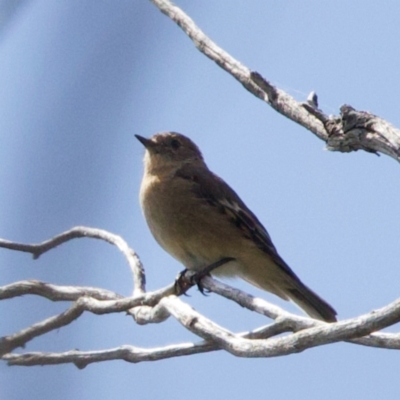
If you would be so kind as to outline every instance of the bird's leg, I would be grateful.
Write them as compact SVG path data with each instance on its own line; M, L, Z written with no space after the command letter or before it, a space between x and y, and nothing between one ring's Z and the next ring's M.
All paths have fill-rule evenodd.
M212 271L221 266L231 261L234 261L235 259L231 257L227 257L219 260L209 265L205 268L197 272L188 278L186 275L187 269L180 272L175 282L175 290L178 295L185 294L193 285L197 285L200 292L204 295L206 294L204 288L201 283L202 278L205 276L209 276Z
M200 284L201 279L205 276L209 276L212 271L221 266L231 261L234 261L235 259L231 257L225 257L227 258L223 258L218 261L211 264L205 268L200 271L197 272L189 278L193 286L195 284L199 286ZM199 288L200 292L201 291L203 290Z

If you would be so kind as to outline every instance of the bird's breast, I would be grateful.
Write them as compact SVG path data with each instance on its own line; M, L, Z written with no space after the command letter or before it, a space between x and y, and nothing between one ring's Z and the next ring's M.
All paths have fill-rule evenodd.
M235 257L235 241L240 240L239 235L232 234L232 222L216 208L194 194L191 183L181 179L165 180L154 178L147 179L145 184L142 184L140 198L143 211L151 232L157 241L164 249L188 268L194 270L199 270L225 257ZM221 272L227 269L221 266ZM229 271L223 275L230 275Z

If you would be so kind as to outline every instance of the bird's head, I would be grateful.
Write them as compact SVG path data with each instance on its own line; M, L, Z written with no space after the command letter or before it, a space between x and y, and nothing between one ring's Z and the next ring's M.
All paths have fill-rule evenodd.
M203 157L197 145L187 137L181 134L174 132L161 132L163 133L158 133L148 139L138 135L134 135L144 146L146 150L145 157L145 165L147 170L157 170L160 168L177 168L185 163L198 162L203 163Z

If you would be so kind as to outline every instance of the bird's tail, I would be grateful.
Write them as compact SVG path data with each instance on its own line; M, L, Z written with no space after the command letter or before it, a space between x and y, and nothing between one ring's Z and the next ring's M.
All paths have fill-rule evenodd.
M247 270L245 274L241 274L242 278L252 284L262 289L275 294L283 299L292 301L307 313L310 317L328 322L336 322L336 311L324 300L313 291L301 282L301 280L285 265L285 270L279 268L268 266L268 270L257 269Z
M335 322L337 321L336 317L337 313L329 304L301 282L296 282L295 287L286 289L287 296L310 316L314 318L322 320L328 322Z

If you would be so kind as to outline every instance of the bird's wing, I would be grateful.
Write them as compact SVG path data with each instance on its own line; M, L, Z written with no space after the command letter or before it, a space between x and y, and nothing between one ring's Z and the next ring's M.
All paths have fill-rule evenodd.
M192 189L196 196L202 199L212 206L217 207L220 212L226 214L235 226L242 231L243 236L251 240L264 252L268 255L277 267L287 278L285 287L280 287L280 291L272 290L271 286L258 285L254 279L249 279L249 282L264 289L272 292L285 299L288 297L306 311L310 316L330 322L336 321L336 312L332 307L309 288L303 284L297 276L279 255L266 229L257 218L247 207L232 188L220 178L204 167L200 168L188 164L182 167L176 174L176 176L190 181L192 185ZM244 275L244 279L248 280Z
M297 276L279 255L266 229L230 186L222 179L203 166L200 168L190 164L186 164L177 171L175 176L183 179L190 180L193 184L193 192L200 198L204 199L209 204L217 208L221 212L227 214L235 226L242 231L244 236L251 240L263 251L285 272L291 277L298 281Z

